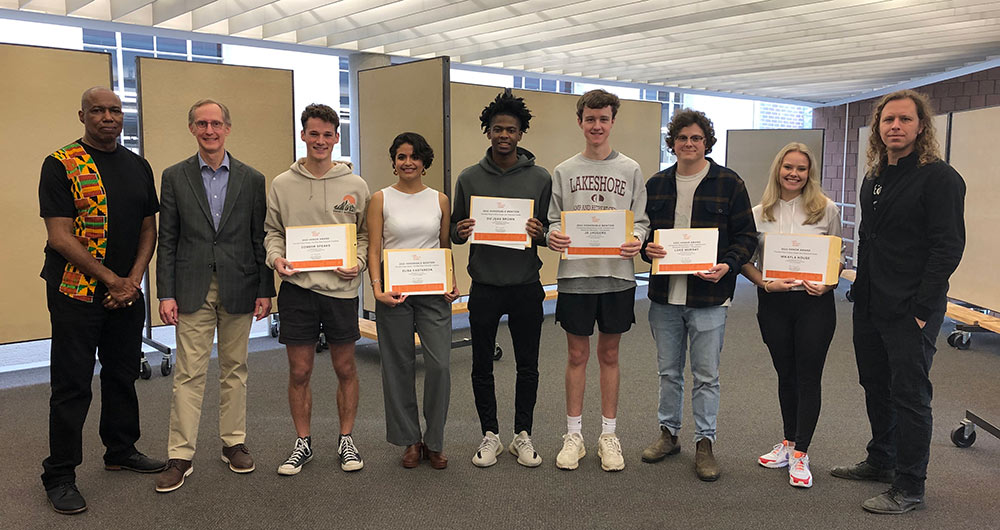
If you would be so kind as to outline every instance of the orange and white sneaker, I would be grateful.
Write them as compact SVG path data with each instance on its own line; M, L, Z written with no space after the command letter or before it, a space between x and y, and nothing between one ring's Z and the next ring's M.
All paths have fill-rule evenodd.
M785 467L789 462L789 452L788 441L785 440L780 443L775 445L769 453L762 455L758 458L758 462L761 466L769 468L778 468Z
M789 482L793 487L810 488L813 484L813 478L809 466L809 458L807 454L799 451L795 451L788 457L789 475Z

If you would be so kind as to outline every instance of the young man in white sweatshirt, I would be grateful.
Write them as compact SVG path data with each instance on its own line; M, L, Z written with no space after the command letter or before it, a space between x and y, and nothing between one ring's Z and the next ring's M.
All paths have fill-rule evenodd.
M289 364L288 400L297 436L291 456L277 469L280 475L295 475L313 456L310 426L312 402L310 380L321 325L330 348L332 363L338 379L337 401L340 429L338 448L341 466L344 471L358 471L364 465L351 436L359 400L359 387L355 358L355 343L360 337L358 322L358 290L366 264L368 237L364 214L370 195L366 182L353 172L350 162L332 161L332 149L339 140L339 116L327 105L311 104L303 112L301 137L307 147L307 155L274 179L267 197L268 209L265 223L267 264L277 271L281 280L278 302L281 315L279 342L286 345ZM350 268L341 267L331 271L303 271L295 269L286 258L285 231L288 226L354 223L357 228L357 265Z
M618 349L621 335L634 323L635 280L632 258L638 254L648 229L648 220L645 213L646 194L641 169L635 161L612 149L609 138L620 104L618 97L603 90L593 90L582 95L577 103L577 119L586 141L584 151L559 164L553 174L549 216L548 248L561 253L573 243L561 227L561 212L578 210L631 210L634 214L633 238L621 245L619 257L570 260L560 260L556 317L567 334L568 360L565 379L567 402L567 433L556 461L557 467L568 470L577 469L579 460L586 454L582 433L582 414L587 364L590 354L590 339L596 321L598 329L597 354L600 370L602 429L598 444L598 453L604 471L618 471L624 468L621 446L615 432L619 384Z

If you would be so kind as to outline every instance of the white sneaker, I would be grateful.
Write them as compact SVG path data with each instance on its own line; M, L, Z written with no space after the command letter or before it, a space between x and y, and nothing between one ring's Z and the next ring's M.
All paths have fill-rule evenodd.
M497 463L497 458L503 451L503 446L497 434L487 431L480 445L472 459L472 463L478 467L489 467Z
M537 453L529 436L525 430L518 433L509 446L509 452L517 457L517 462L522 465L528 467L537 467L542 463L542 459Z
M774 446L770 452L759 457L758 462L761 466L769 468L778 468L785 467L789 462L789 450L787 440L784 441Z
M564 443L556 458L556 464L559 469L572 470L577 469L579 460L585 456L586 452L582 435L578 433L568 433L563 436Z
M809 459L808 454L795 451L789 458L788 464L789 466L789 482L792 486L804 488L810 488L813 484L813 480L809 465Z
M600 435L599 440L598 456L601 458L601 466L604 471L619 471L625 468L625 464L619 439L614 433L605 433Z

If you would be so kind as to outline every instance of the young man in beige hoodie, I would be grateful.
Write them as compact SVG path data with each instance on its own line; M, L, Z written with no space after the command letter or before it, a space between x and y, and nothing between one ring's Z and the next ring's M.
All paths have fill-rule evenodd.
M363 467L363 461L351 437L359 400L359 386L355 361L355 343L360 337L358 325L358 289L366 262L368 237L364 214L370 195L366 182L353 172L350 162L332 161L332 150L339 140L339 117L331 107L312 103L303 112L301 137L307 147L307 155L274 179L267 197L266 238L267 264L279 273L281 281L278 303L281 314L279 341L286 346L289 363L288 399L297 436L291 456L277 469L280 475L296 475L313 456L310 426L312 399L310 381L321 324L330 349L333 366L338 378L337 404L340 424L339 453L341 467L345 471L357 471ZM286 258L285 231L287 227L347 223L356 224L358 266L327 271L303 271L295 269Z

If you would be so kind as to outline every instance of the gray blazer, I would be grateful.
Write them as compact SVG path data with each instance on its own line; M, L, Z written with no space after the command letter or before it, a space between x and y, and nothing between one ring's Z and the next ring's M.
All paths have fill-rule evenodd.
M256 298L269 298L275 295L273 274L266 264L263 242L266 211L265 178L260 172L230 156L230 172L226 196L218 231L213 225L197 154L164 170L162 177L156 276L157 294L160 299L171 298L176 299L180 313L194 312L204 303L214 271L217 275L220 299L223 307L228 313L253 313Z

